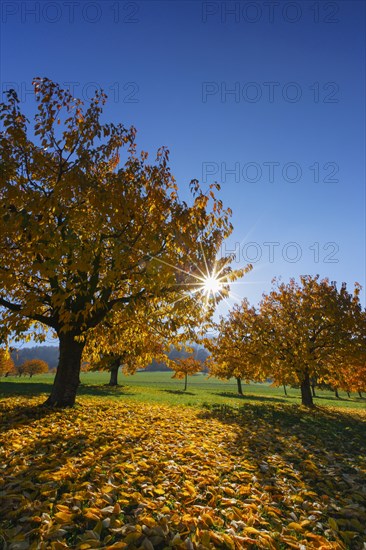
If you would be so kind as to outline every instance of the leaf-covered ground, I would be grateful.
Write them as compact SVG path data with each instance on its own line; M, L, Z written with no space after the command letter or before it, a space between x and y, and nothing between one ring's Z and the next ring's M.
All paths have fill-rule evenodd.
M116 548L152 550L221 548L231 550L245 548L296 549L362 549L366 540L366 416L360 412L338 412L334 409L309 413L297 407L279 404L247 404L239 409L217 406L205 410L154 404L108 401L98 398L82 397L74 410L49 411L35 407L43 399L14 397L2 400L2 431L0 495L1 509L0 547L8 550Z

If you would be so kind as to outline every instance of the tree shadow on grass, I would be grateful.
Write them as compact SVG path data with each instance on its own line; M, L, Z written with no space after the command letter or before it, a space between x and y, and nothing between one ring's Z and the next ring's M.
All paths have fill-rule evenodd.
M81 384L78 389L78 395L99 396L131 396L136 394L130 391L124 391L130 387L120 385L116 386L102 385L87 385Z
M0 384L0 396L3 397L23 396L27 397L32 396L30 397L38 396L44 393L50 393L53 384L44 383L40 382L8 382L2 381Z
M340 397L338 398L334 396L326 396L315 394L317 395L313 398L316 399L322 399L330 401L341 402L345 401L350 402L356 402L356 403L360 401L360 398L356 399L358 398L353 399L351 398L346 398Z
M188 395L193 396L197 394L190 392L182 390L171 390L163 389L165 390L160 390L162 391L170 394L179 395Z
M237 393L227 392L215 392L214 395L231 399L247 400L245 399L252 400L262 402L285 403L287 398L285 397L281 398L273 397L269 397L253 394L245 394L241 395Z
M51 392L52 384L34 382L0 382L0 397L7 397L19 396L34 397L44 394L48 394ZM80 384L77 395L104 396L128 396L133 395L130 391L126 392L122 389L128 386L119 386L115 387L106 385L88 385Z

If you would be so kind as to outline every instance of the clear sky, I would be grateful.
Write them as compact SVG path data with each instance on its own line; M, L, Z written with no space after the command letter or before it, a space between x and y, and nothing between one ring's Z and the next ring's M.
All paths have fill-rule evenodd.
M139 147L154 153L161 144L170 147L172 168L184 197L189 179L198 178L205 185L215 180L222 183L221 199L233 210L234 231L222 254L237 250L237 266L252 262L255 268L245 279L247 284L235 285L235 294L256 303L263 292L270 290L272 277L281 276L285 280L300 274L319 274L339 282L365 282L365 1L228 2L174 1L103 2L75 1L4 1L1 5L1 88L17 87L26 110L31 108L32 99L29 93L33 76L46 76L74 89L74 95L88 100L96 86L103 87L109 96L105 117L137 126Z

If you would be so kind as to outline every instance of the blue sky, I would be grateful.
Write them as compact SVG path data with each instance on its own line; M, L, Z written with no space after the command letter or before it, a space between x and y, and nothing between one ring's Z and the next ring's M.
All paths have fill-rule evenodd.
M246 283L234 286L237 299L246 296L255 304L270 287L273 276L280 276L285 280L300 274L319 274L332 280L365 283L365 3L361 1L319 2L202 2L198 1L94 2L33 2L2 2L1 75L2 88L16 85L26 110L31 109L32 99L29 93L33 76L46 76L74 89L75 95L88 99L96 85L103 87L110 96L105 117L137 126L139 147L154 153L161 144L170 147L172 168L184 197L190 179L197 178L205 185L216 180L222 183L221 199L233 210L234 232L222 252L237 251L237 267L252 261L254 269L245 279Z

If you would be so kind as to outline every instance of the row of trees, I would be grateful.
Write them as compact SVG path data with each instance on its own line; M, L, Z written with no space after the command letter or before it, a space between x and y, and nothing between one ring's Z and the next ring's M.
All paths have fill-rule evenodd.
M0 377L17 376L28 376L31 378L33 375L45 373L49 372L49 368L48 364L44 361L39 359L33 359L25 361L21 364L16 366L8 350L6 349L0 349Z
M16 365L18 365L28 360L35 359L40 359L44 361L48 364L50 369L56 369L58 362L58 345L37 345L35 346L29 346L11 347L11 355Z
M258 308L254 308L245 300L231 311L227 318L222 318L217 326L218 336L213 339L206 339L205 343L211 354L209 362L211 374L223 378L235 377L238 382L238 391L242 392L241 381L262 381L269 378L279 385L289 385L301 388L302 403L309 407L313 406L312 384L324 384L334 389L359 392L366 391L366 312L362 309L359 298L360 286L356 284L353 293L348 292L345 283L338 289L335 283L318 277L302 276L299 283L293 280L286 284L277 280L272 291L264 296Z
M292 280L287 284L276 281L273 290L263 298L258 308L251 306L247 300L235 306L228 316L215 325L218 335L214 338L205 338L203 342L210 355L206 352L199 357L199 348L184 352L181 357L168 353L169 338L161 339L161 333L155 335L160 346L160 357L174 373L174 377L184 379L186 390L188 376L208 368L210 375L223 379L236 378L239 394L243 393L243 382L272 380L275 385L291 386L301 388L302 404L312 407L316 386L330 388L338 394L339 389L349 392L366 392L366 312L362 309L359 298L361 288L357 283L352 294L348 292L344 283L339 290L335 283L318 277L302 276L299 282ZM105 356L91 367L97 370L111 370L111 385L117 384L117 373L120 365L126 373L133 374L137 368L144 366L143 355L139 349L129 349L129 358L121 355L112 359ZM141 341L141 347L147 349L153 340Z

